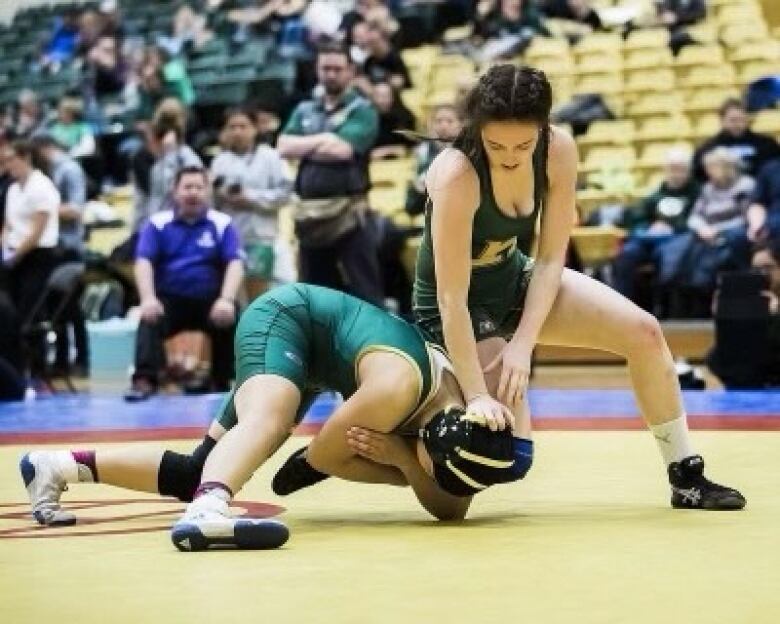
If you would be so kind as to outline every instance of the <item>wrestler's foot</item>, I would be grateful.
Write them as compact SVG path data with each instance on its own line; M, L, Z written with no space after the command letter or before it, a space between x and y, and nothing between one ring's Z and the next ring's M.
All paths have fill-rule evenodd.
M206 494L197 498L187 506L184 516L173 526L171 536L174 544L180 551L201 551L214 547L230 547L242 549L271 549L281 547L289 539L289 531L285 525L275 520L233 517L226 502L218 497Z
M308 447L303 447L292 454L278 471L272 481L272 490L278 495L283 496L313 485L326 479L330 476L313 468L308 462L304 454Z
M52 454L45 452L32 452L26 454L21 458L19 466L21 475L31 504L33 517L40 524L46 526L68 526L76 523L76 515L61 509L60 498L63 491L67 490L66 482L57 465Z
M711 482L703 476L704 462L701 456L695 455L669 465L668 470L669 480L672 487L672 494L671 501L672 507L680 509L728 510L739 510L745 507L746 500L741 493L734 489Z

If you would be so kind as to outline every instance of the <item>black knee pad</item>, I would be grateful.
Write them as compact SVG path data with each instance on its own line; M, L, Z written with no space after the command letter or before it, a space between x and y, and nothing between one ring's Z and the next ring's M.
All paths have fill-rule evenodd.
M158 490L161 495L173 496L184 502L191 502L194 493L199 485L202 471L207 457L217 442L207 436L190 456L167 450L163 454L158 473Z

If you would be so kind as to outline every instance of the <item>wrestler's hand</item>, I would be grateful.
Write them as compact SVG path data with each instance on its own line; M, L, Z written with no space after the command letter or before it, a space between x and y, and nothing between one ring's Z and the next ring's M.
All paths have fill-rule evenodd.
M466 412L478 417L483 420L485 425L492 431L498 431L503 430L508 427L513 430L515 424L514 415L508 407L487 394L481 394L471 399L466 406Z
M358 427L351 427L347 432L347 443L351 450L358 455L370 461L391 466L400 466L411 452L409 448L400 436L392 434L386 434Z
M501 373L497 390L497 398L510 408L515 413L522 404L529 382L532 347L512 340L507 344L490 364L483 370L487 374L501 365Z

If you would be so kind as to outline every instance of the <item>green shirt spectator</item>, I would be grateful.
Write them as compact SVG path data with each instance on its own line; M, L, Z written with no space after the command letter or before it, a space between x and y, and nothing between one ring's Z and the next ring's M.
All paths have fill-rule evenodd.
M296 107L283 131L283 134L304 135L320 132L319 121L325 116L329 117L327 123L329 131L350 144L357 154L366 154L373 146L379 131L378 115L371 102L350 88L344 93L335 109L326 112L324 99L320 97L303 102Z
M674 232L678 233L687 230L687 219L700 191L700 186L695 180L689 179L682 187L674 188L666 180L651 194L644 198L633 208L627 211L624 217L624 227L633 231L645 230L655 223L662 222L670 226Z

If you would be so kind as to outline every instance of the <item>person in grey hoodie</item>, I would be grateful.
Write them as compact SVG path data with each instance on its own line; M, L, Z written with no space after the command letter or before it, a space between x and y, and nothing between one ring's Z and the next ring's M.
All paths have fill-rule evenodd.
M252 298L267 288L270 284L294 281L295 273L292 251L288 242L278 235L278 210L289 201L292 191L292 179L285 162L274 148L268 145L256 144L257 136L256 112L248 106L226 110L222 139L224 148L216 157L211 165L215 204L217 208L231 215L238 230L247 255L247 281L248 295Z

